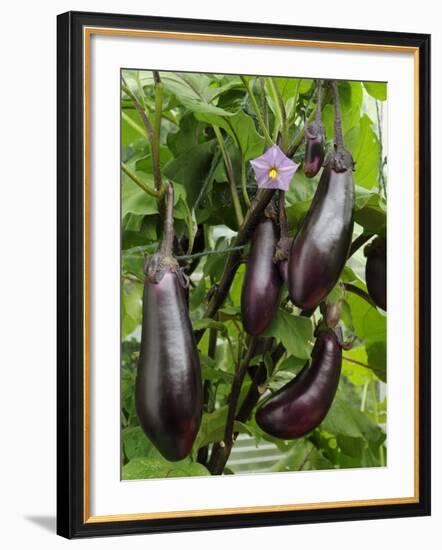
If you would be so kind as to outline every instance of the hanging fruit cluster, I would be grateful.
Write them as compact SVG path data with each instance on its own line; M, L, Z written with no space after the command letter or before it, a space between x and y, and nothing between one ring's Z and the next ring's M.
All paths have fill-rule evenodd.
M351 154L344 146L337 82L330 82L334 106L334 148L325 156L326 137L322 119L323 83L319 80L317 88L316 116L305 130L304 174L311 179L322 171L310 208L292 238L285 208L285 194L298 165L285 155L279 145L272 144L262 156L251 161L259 189L253 204L244 218L239 200L234 203L240 227L220 283L208 301L206 317L213 318L225 298L242 254L239 250L250 240L250 248L241 296L241 318L244 329L249 335L250 351L234 378L230 400L231 405L224 440L213 447L211 473L221 473L234 439L233 425L241 385L254 351L263 343L257 339L271 324L280 306L284 284L288 290L288 299L307 316L320 307L323 318L316 328L316 339L309 359L299 374L268 398L263 398L256 413L256 421L262 430L275 437L286 439L299 438L309 433L323 421L333 402L339 383L344 345L340 324L342 297L330 301L330 293L337 285L349 256L353 231L355 194L353 178L354 162ZM164 230L160 248L145 264L141 347L137 373L135 395L136 409L142 429L165 458L170 461L178 461L189 455L200 427L203 407L203 390L200 362L197 346L201 334L193 332L188 310L187 276L173 255L174 232L173 221L173 185L168 182L163 203ZM379 308L386 310L386 239L378 237L365 248L367 289L371 299ZM232 176L232 166L223 150L226 172ZM251 414L240 409L239 417ZM236 188L231 185L233 197Z

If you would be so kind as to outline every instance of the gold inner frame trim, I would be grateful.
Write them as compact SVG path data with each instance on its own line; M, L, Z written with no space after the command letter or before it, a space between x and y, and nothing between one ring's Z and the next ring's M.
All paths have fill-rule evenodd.
M83 205L84 217L84 360L84 406L83 410L84 430L84 523L95 523L138 520L204 517L218 515L243 514L308 510L415 503L419 501L419 236L418 232L419 226L419 51L417 47L375 44L305 40L196 33L118 29L103 27L85 27L83 31L84 103L84 201ZM224 508L94 516L90 512L90 325L90 134L90 48L91 38L93 34L99 35L184 40L239 43L293 47L326 48L379 52L402 53L412 53L414 64L414 223L415 229L414 252L414 423L414 495L410 497L278 505Z

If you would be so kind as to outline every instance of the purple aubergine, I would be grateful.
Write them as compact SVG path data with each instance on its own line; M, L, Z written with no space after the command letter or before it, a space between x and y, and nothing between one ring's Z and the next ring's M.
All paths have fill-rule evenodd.
M312 178L318 173L322 166L324 158L325 129L321 121L315 121L309 125L305 132L306 143L305 144L304 167L304 172L307 177Z
M185 458L190 452L199 428L202 414L202 384L199 358L186 303L185 290L178 272L169 266L157 282L146 277L143 299L143 319L140 356L136 382L136 410L143 430L163 456L170 461L176 461Z
M301 437L308 433L318 426L325 417L331 406L335 396L340 377L342 358L342 350L336 334L330 329L319 334L313 347L310 367L305 367L296 377L270 397L256 413L256 421L263 431L275 437L283 439L293 439Z
M364 252L367 258L365 271L367 288L369 295L377 306L387 312L387 276L386 238L382 237L378 237L365 248Z
M349 168L342 167L338 160L333 158L327 162L322 174L309 210L301 225L293 242L290 252L288 271L288 286L290 298L295 305L302 309L309 309L316 308L336 284L343 269L348 256L353 230L354 186L352 175L352 162Z
M251 241L251 249L243 285L241 299L241 310L242 320L245 330L252 335L257 335L264 331L275 315L279 305L282 285L282 279L277 266L273 260L276 245L278 241L277 228L271 219L266 218L259 222L254 231Z

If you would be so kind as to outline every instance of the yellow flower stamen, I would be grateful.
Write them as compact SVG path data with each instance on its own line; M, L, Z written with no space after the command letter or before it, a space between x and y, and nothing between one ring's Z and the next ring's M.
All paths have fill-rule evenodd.
M269 171L268 176L273 180L277 177L278 173L276 169L277 168L272 167Z

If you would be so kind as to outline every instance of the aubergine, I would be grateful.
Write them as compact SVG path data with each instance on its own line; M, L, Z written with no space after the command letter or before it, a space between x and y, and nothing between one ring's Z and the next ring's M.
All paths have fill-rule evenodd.
M338 337L333 330L326 330L318 334L311 356L311 366L305 366L296 377L277 391L259 408L256 414L256 421L262 430L272 436L283 439L295 439L305 435L317 427L325 417L331 406L334 399L340 378L342 359L342 349Z
M325 128L321 121L315 121L307 127L305 131L305 137L306 141L305 145L304 164L304 172L307 177L311 178L317 175L322 166L324 159L325 133Z
M273 220L265 217L255 228L251 241L251 249L243 284L241 298L241 315L244 328L249 334L255 336L263 332L270 323L275 315L279 305L282 285L283 281L277 266L273 260L276 245L278 241L277 229Z
M186 457L190 452L200 426L203 404L201 366L186 302L186 279L171 252L173 237L172 215L173 191L169 191L168 213L165 225L165 235L160 250L146 262L142 312L142 329L140 355L135 386L135 396L136 410L142 429L161 454L169 461L177 461Z
M332 153L326 163L309 210L294 239L290 252L288 271L288 286L290 298L295 305L303 310L316 308L336 284L343 269L349 253L353 229L354 185L352 174L353 162L350 153L344 150Z
M364 249L364 253L367 258L365 271L366 277L366 281L368 293L375 304L380 308L387 312L387 268L386 245L386 239L383 237L378 237Z

